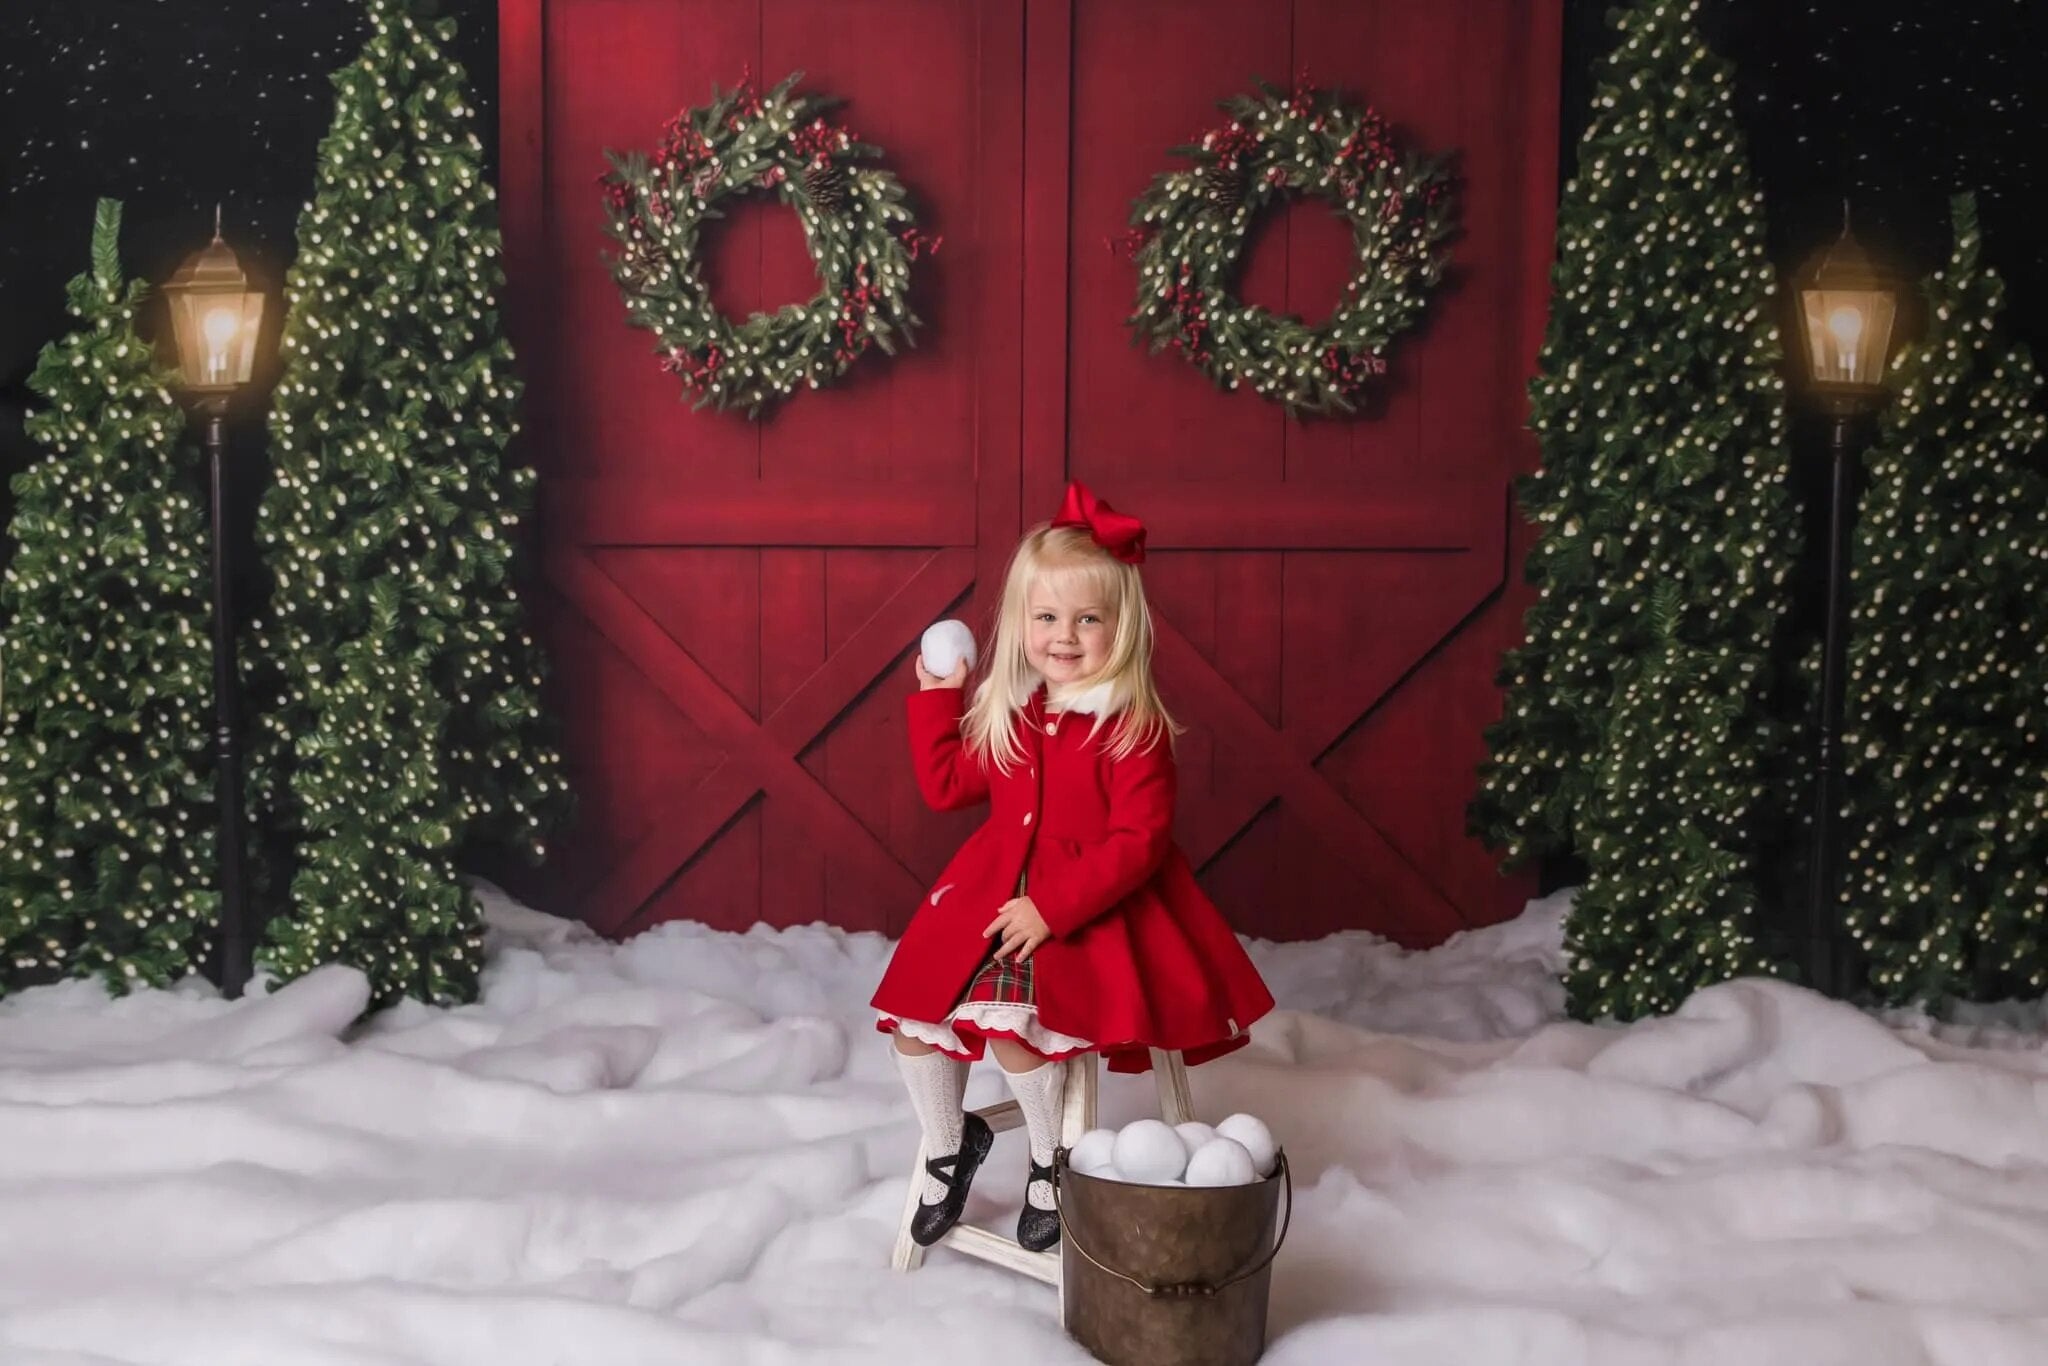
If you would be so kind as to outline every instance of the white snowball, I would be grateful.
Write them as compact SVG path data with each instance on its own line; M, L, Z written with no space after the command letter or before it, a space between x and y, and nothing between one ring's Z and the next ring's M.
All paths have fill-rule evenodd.
M1070 1151L1068 1160L1070 1168L1087 1175L1106 1176L1110 1179L1120 1179L1110 1175L1108 1169L1112 1167L1116 1134L1114 1130L1100 1128L1086 1131L1075 1143Z
M964 658L971 670L977 659L975 637L967 624L956 619L948 619L935 623L926 629L921 640L921 651L924 667L929 673L941 678L949 676Z
M1256 1117L1244 1112L1228 1117L1216 1126L1216 1133L1219 1137L1232 1139L1243 1146L1250 1154L1256 1171L1260 1177L1270 1176L1276 1168L1277 1145L1268 1127Z
M1216 1136L1216 1132L1213 1126L1197 1121L1189 1121L1174 1126L1191 1155Z
M1156 1184L1180 1178L1189 1159L1186 1145L1174 1130L1161 1120L1143 1119L1128 1124L1117 1135L1114 1146L1114 1163L1126 1180L1147 1184Z
M1186 1173L1186 1184L1192 1187L1216 1187L1245 1185L1253 1183L1257 1178L1252 1154L1244 1145L1228 1137L1216 1137L1196 1151L1189 1160Z
M1155 1187L1178 1188L1184 1188L1186 1184L1184 1180L1178 1177L1141 1181L1129 1176L1117 1178L1133 1184L1141 1184Z

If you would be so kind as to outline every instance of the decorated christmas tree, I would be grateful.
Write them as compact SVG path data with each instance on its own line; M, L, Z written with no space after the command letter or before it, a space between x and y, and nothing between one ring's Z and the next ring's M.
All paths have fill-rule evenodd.
M44 403L27 427L46 454L14 480L16 553L0 584L0 991L66 975L98 974L118 990L140 983L164 985L204 965L216 922L214 793L209 745L212 688L207 599L209 533L194 447L182 439L186 422L135 323L147 285L123 278L118 258L120 205L102 200L93 227L90 270L70 282L67 299L78 329L43 351L29 384Z
M2048 595L2048 471L2044 473L2040 375L2026 349L2000 334L2003 282L1981 262L1975 201L1963 196L1953 203L1955 245L1948 267L1926 282L1927 334L1896 366L1891 404L1871 455L1854 559L1844 742L1847 846L1840 912L1867 962L1869 987L1886 1001L2039 997L2048 989L2048 624L2041 612Z
M1525 618L1526 642L1503 660L1504 716L1490 731L1471 827L1512 861L1574 849L1592 870L1569 926L1571 1004L1581 1015L1635 1015L1672 1006L1694 985L1762 967L1752 869L1765 770L1781 741L1770 720L1771 652L1801 530L1787 490L1783 383L1761 203L1732 112L1731 72L1700 37L1697 0L1647 0L1615 11L1616 46L1599 73L1594 115L1560 209L1551 321L1530 397L1543 468L1521 485L1523 508L1541 532L1525 571L1539 595Z
M437 1002L474 995L481 956L480 910L457 874L458 853L481 844L514 845L537 857L568 796L541 706L542 661L516 593L514 548L531 499L532 471L508 463L519 386L497 312L503 281L496 214L462 68L447 54L453 28L414 0L367 0L370 34L358 58L335 75L337 115L320 149L316 193L301 219L270 432L276 480L261 502L257 530L274 582L270 612L256 631L257 684L268 697L255 769L256 791L272 825L297 841L288 911L273 923L263 962L283 978L334 960L364 968L379 1002L403 994Z
M1783 968L1765 940L1760 894L1759 847L1767 830L1758 813L1790 816L1789 806L1766 779L1780 732L1763 717L1755 682L1768 666L1765 648L1727 639L1714 646L1686 644L1686 622L1678 616L1667 644L1621 671L1617 704L1595 777L1595 793L1582 827L1590 876L1574 902L1567 924L1568 1003L1577 1017L1630 1019L1672 1010L1698 987L1742 976L1780 973ZM1741 615L1762 618L1769 610L1752 604Z

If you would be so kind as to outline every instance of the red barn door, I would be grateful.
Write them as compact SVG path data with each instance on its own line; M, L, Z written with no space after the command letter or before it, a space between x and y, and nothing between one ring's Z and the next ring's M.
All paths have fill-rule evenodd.
M1220 0L502 0L505 213L515 335L529 384L529 446L541 470L546 630L582 813L533 896L617 934L681 915L726 927L815 921L896 931L972 818L935 818L919 805L905 764L900 705L912 642L931 619L970 612L979 623L1020 528L1051 513L1065 478L1080 476L1151 524L1163 687L1186 723L1181 840L1240 929L1278 938L1368 927L1417 944L1513 913L1523 896L1461 832L1496 655L1512 634L1508 481L1530 456L1518 427L1547 266L1555 172L1556 0L1298 0L1293 5ZM1171 147L1214 120L1216 99L1306 66L1315 80L1360 92L1427 146L1461 149L1467 209L1459 275L1395 356L1385 406L1369 418L1302 425L1250 394L1219 395L1190 367L1128 346L1132 266L1103 246ZM688 409L624 314L601 258L603 149L649 148L665 120L747 69L847 98L843 120L886 153L945 247L918 275L921 348L864 364L841 388L802 395L764 422ZM1349 259L1346 235L1324 209L1305 203L1269 222L1248 262L1246 296L1313 317L1328 311ZM816 289L794 217L766 204L740 212L710 244L711 279L729 311L770 308Z

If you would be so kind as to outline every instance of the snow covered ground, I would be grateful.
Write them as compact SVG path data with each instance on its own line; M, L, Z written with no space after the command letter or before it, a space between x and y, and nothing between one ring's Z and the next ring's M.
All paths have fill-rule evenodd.
M493 898L494 956L484 1001L464 1010L401 1007L350 1033L364 988L340 969L235 1005L197 988L114 1001L79 983L0 1002L0 1366L515 1366L1084 1363L1058 1330L1052 1290L942 1251L909 1277L886 1266L915 1133L866 1001L888 944L819 927L732 935L674 923L619 947ZM1559 1021L1559 903L1536 904L1518 921L1410 955L1360 935L1254 950L1283 1004L1244 1052L1192 1074L1202 1118L1248 1109L1269 1119L1293 1158L1299 1210L1274 1280L1272 1366L1635 1366L1914 1366L2048 1363L2048 1059L2028 1012L1963 1027L1871 1018L1789 987L1750 981L1702 992L1678 1018L1604 1030ZM982 1178L969 1218L1009 1224L1023 1173L1022 1135L1008 1134ZM1105 1123L1147 1112L1149 1080L1105 1079ZM1000 1078L976 1073L970 1104L999 1098Z

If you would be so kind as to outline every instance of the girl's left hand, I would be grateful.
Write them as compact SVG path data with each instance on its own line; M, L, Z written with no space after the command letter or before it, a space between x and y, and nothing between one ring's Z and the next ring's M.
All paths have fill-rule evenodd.
M1001 934L1001 941L993 956L998 962L1014 952L1017 963L1026 962L1035 949L1051 937L1050 930L1032 900L1027 896L1008 901L984 932L984 939Z

